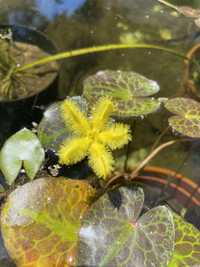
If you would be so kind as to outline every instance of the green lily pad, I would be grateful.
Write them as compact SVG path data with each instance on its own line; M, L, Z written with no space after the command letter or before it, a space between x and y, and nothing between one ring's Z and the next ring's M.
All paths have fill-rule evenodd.
M144 196L143 190L139 188L134 189L128 188L120 188L115 194L114 199L117 205L114 205L107 194L104 195L92 205L83 220L79 235L80 241L78 252L78 266L89 266L108 267L129 266L134 267L167 266L171 258L174 247L174 230L173 217L171 211L164 206L160 206L149 211L139 218L143 206Z
M192 99L187 98L183 98L179 97L181 98L176 98L169 100L165 102L165 107L171 112L175 114L175 116L170 117L168 121L173 130L186 136L188 136L194 138L199 138L200 136L200 103Z
M168 267L196 267L200 266L200 231L195 228L192 224L188 223L185 221L179 216L175 214L174 213L175 231L175 248L172 259Z
M84 82L84 86L83 95L91 105L95 103L99 98L103 96L107 96L112 98L116 105L116 111L115 115L122 117L134 117L146 115L150 113L155 112L160 106L160 101L149 96L156 94L160 90L159 85L155 81L147 79L147 78L139 74L134 72L105 70L106 71L100 71L93 75L86 78Z
M38 171L44 159L44 151L37 136L31 131L25 128L13 135L5 142L0 153L0 168L3 173L8 184L12 184L17 177L22 167L25 169L27 176L31 179L33 179Z
M88 207L89 203L89 198L94 194L94 190L87 182L67 179L63 178L42 178L33 181L22 186L17 189L10 194L3 208L1 216L1 226L4 243L11 257L17 265L17 267L67 267L75 264L76 246L80 225L80 220Z
M59 148L61 143L66 139L71 137L71 132L69 128L65 123L61 115L60 111L60 107L63 102L64 101L60 101L50 105L44 113L43 118L40 123L38 127L38 136L42 144L45 149L50 149L57 152ZM83 98L79 96L72 97L72 99L75 103L77 103L81 110L87 112L87 106L86 102Z

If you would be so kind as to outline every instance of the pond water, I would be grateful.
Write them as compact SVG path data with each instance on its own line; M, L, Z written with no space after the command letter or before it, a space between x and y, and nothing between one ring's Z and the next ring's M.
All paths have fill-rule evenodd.
M0 0L0 24L18 24L33 27L45 33L54 43L59 51L67 50L112 43L139 41L163 45L185 53L194 45L200 42L200 29L196 26L191 18L187 18L160 4L155 0L32 0ZM130 70L138 72L158 82L161 88L159 97L172 97L186 94L181 83L184 77L184 64L182 59L166 53L150 50L122 50L113 52L102 53L70 59L62 62L62 68L58 86L58 99L62 99L67 95L76 95L81 93L83 80L86 76L99 70L109 69L118 70ZM200 183L200 141L177 145L172 149L163 151L161 156L156 157L150 164L173 170L199 183ZM141 159L165 128L167 120L166 112L163 111L135 121L134 128L134 141L131 147ZM2 127L0 139L1 143L14 129L24 127L23 122L13 122L5 121ZM195 8L200 8L200 0L177 0L170 3L189 5ZM200 217L200 209L194 208L196 226L200 226L197 222ZM168 140L174 136L169 133L162 140ZM12 266L2 261L1 266ZM187 219L192 220L191 213ZM34 118L37 122L39 116ZM0 119L4 119L0 113ZM30 114L25 114L28 118Z

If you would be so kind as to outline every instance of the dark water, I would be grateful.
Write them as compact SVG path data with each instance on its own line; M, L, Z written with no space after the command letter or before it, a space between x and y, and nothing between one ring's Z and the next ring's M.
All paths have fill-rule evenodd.
M195 44L200 42L200 30L195 25L192 20L174 13L171 9L158 5L157 1L152 0L34 0L0 0L0 23L20 24L33 27L45 33L55 44L59 51L74 49L90 46L112 43L129 42L136 40L164 45L184 53ZM171 55L162 52L145 50L130 51L123 51L96 54L67 60L62 63L62 69L59 84L59 100L70 94L80 94L82 89L81 85L84 77L99 70L110 69L133 70L157 81L160 85L161 89L159 96L166 97L171 97L185 94L181 85L183 77L183 61ZM190 144L182 144L166 150L150 164L156 165L174 170L199 183L200 183L200 141ZM152 115L143 120L137 120L135 124L134 138L131 153L139 155L138 160L143 157L159 135L165 129L167 121L166 112L163 111ZM170 3L185 5L190 5L196 8L200 7L200 0L177 0ZM200 213L199 209L195 208L189 216L189 220L198 221ZM7 120L2 130L2 135L9 133L13 126ZM174 138L170 133L163 140L168 140ZM23 128L23 124L19 120L18 124Z

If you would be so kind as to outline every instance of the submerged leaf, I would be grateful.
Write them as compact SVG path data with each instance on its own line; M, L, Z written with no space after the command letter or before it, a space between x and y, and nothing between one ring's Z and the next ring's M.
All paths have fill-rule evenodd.
M21 168L24 167L27 175L30 179L33 179L38 171L44 159L44 151L36 135L31 131L25 128L13 135L6 141L0 153L0 167L8 183L11 184L14 182Z
M169 124L172 128L174 130L184 135L194 138L199 138L200 136L200 103L192 99L187 98L183 98L179 97L181 98L176 98L169 100L165 102L165 106L168 110L176 115L169 118Z
M41 178L20 187L10 194L7 201L2 210L1 223L3 237L5 245L11 257L16 263L18 267L65 267L74 265L75 261L76 247L80 225L80 220L89 205L89 198L94 195L94 191L87 182L71 180L67 180L63 178Z
M159 108L160 102L153 98L146 98L152 95L159 91L159 85L154 81L150 80L143 76L139 74L134 72L105 70L106 71L100 71L93 75L88 77L84 82L84 88L83 95L89 102L92 106L100 97L105 96L110 97L116 105L116 109L115 116L126 117L146 115L155 111Z
M83 223L80 232L80 239L78 259L78 266L116 267L121 266L142 267L159 266L166 267L171 258L174 247L174 227L172 214L170 210L164 206L160 206L149 211L140 218L138 218L143 206L144 197L143 190L139 188L121 188L115 192L121 195L121 199L119 207L114 206L107 193L93 204L83 219Z
M200 266L200 231L195 228L192 224L188 223L178 215L174 214L173 217L174 217L175 227L175 247L172 259L168 267L179 267Z

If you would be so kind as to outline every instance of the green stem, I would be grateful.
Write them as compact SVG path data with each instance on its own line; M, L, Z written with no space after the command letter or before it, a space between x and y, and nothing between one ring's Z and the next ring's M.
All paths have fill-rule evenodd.
M180 53L175 50L168 48L156 45L146 44L109 44L107 45L90 47L69 51L63 52L45 57L33 62L25 65L16 69L16 72L19 72L27 70L40 65L46 64L50 62L59 60L67 58L70 58L78 56L83 55L100 52L110 51L114 50L123 49L154 49L163 51L172 54L181 58L188 59L185 55Z

